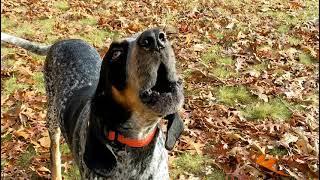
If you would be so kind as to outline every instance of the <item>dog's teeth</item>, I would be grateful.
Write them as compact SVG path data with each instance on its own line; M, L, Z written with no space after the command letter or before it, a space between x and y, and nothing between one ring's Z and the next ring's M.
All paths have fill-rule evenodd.
M145 92L149 95L153 94L152 93L152 90L150 89Z

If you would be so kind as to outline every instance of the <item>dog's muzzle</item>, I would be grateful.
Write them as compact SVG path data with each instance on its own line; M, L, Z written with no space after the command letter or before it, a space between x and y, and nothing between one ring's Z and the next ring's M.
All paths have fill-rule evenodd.
M143 48L147 50L151 54L157 54L158 60L161 61L156 74L156 78L151 76L150 78L152 82L152 78L156 79L155 84L151 87L144 89L140 90L139 95L142 102L148 107L155 112L159 114L159 116L164 116L175 112L179 109L183 102L183 93L182 82L178 80L172 80L178 78L173 78L169 79L169 74L176 76L175 72L167 72L173 69L168 66L174 66L175 60L173 56L173 52L170 45L167 41L165 33L158 29L153 29L155 30L146 31L142 33L138 39L138 45ZM172 52L172 55L169 54Z

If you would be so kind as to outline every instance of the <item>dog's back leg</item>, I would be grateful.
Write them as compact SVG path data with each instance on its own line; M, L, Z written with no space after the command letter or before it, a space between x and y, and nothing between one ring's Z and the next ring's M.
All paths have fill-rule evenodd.
M61 133L57 120L56 112L53 107L49 105L47 115L47 124L49 132L50 140L51 140L50 149L51 170L51 174L52 180L62 180L61 169L61 163L60 144L60 137Z

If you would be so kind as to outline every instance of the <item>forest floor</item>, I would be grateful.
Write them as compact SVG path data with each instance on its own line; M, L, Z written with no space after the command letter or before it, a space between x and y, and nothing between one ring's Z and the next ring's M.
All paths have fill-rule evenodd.
M164 26L173 45L177 60L177 67L184 80L185 104L182 113L186 128L178 144L170 154L170 179L224 179L229 176L242 179L319 179L319 173L319 9L319 0L217 0L213 1L199 0L152 0L148 1L110 0L65 1L61 0L2 0L1 5L1 31L39 43L50 44L59 39L72 38L81 38L95 46L102 55L107 49L113 39L125 37L150 27ZM10 45L1 44L1 177L5 179L41 179L50 177L48 132L45 126L46 100L42 71L45 58ZM79 179L79 173L73 162L68 146L62 141L61 143L64 179Z

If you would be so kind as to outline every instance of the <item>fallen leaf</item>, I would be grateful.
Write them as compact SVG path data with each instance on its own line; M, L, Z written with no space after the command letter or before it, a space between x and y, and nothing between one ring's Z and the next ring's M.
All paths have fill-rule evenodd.
M50 138L47 136L41 138L37 141L41 144L40 145L46 148L49 148L50 146Z
M229 23L226 27L226 29L232 29L235 25L235 23L231 22L233 23Z
M24 139L28 139L30 136L30 134L25 131L23 129L21 130L15 131L13 134L17 137L23 137Z
M23 113L19 113L19 117L21 124L25 127L26 127L26 123L28 120L28 116Z
M274 165L275 165L277 161L275 158L269 157L267 160L265 155L261 155L256 159L256 163L276 173L283 176L289 176L282 171L279 171L275 169Z
M297 136L292 135L292 134L287 132L287 133L284 134L283 138L281 138L279 142L280 142L280 144L286 147L289 147L289 144L293 142L297 142L298 138Z
M201 44L197 44L193 46L193 50L196 51L200 52L204 51L205 47L205 45Z
M44 172L49 172L51 171L47 168L43 166L39 168L38 167L37 171Z

